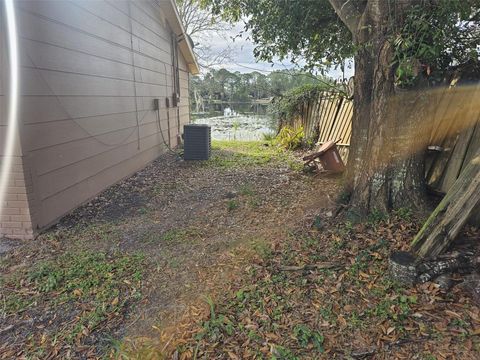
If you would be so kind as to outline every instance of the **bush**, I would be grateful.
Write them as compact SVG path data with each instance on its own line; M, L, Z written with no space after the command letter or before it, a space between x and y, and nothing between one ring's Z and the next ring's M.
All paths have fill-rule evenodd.
M283 127L282 128L277 136L277 140L280 146L281 146L288 150L294 150L300 147L304 138L304 131L303 127L296 129L288 125Z
M323 83L319 84L309 84L298 87L291 90L279 97L275 98L268 108L268 112L275 118L281 122L285 122L288 123L294 116L301 114L302 109L304 104L318 97L321 92L328 91L337 91L339 90Z

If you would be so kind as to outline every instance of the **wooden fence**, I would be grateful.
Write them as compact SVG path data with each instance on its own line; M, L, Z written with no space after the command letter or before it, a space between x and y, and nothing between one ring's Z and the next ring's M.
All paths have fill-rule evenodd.
M480 84L455 88L449 87L441 88L428 92L428 115L425 120L431 122L430 127L431 134L429 142L431 150L428 151L426 161L426 179L429 186L437 191L445 193L452 185L468 162L480 151ZM317 98L305 102L296 117L287 122L295 127L303 126L306 138L321 144L329 140L340 140L338 144L343 161L347 161L352 129L353 102L337 93L331 92L321 92Z
M427 153L426 170L426 179L429 186L441 192L447 192L468 163L480 150L480 86L459 88L447 88L433 94L431 101L437 105L432 122L432 131L429 143L433 148Z
M340 140L337 144L342 158L345 162L348 157L348 150L350 142L352 129L353 104L352 100L346 98L335 92L321 92L317 98L305 102L296 116L288 121L289 124L296 128L303 126L306 138L317 143L321 144L329 140Z

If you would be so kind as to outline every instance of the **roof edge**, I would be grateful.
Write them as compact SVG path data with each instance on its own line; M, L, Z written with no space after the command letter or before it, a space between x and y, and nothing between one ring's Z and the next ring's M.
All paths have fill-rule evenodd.
M194 52L187 35L179 13L176 5L174 0L156 0L160 7L165 13L167 20L171 19L175 19L174 23L170 22L169 23L172 29L181 39L179 43L179 47L180 51L185 59L189 72L194 75L198 74L200 71Z

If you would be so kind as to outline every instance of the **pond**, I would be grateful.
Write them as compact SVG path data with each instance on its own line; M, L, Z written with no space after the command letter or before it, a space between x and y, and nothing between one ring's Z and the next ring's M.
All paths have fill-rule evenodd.
M274 134L277 128L269 115L243 114L232 114L234 115L207 117L198 117L192 121L197 124L206 124L211 126L212 138L218 140L259 140L263 139L264 134Z

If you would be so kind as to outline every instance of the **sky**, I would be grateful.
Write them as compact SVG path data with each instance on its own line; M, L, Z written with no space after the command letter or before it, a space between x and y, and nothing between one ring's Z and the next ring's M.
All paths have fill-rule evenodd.
M253 54L253 50L255 46L253 42L247 39L245 35L242 37L237 36L243 31L243 23L239 22L233 26L233 28L222 33L218 33L209 34L208 37L201 40L209 45L214 53L219 53L230 46L232 50L231 60L216 66L216 68L224 68L232 72L237 71L243 73L257 70L266 74L274 70L291 69L295 68L296 65L287 60L281 61L277 60L273 64L265 62L257 62ZM342 79L342 74L341 70L332 68L326 74L334 79ZM353 76L353 66L345 71L345 76L347 79Z

